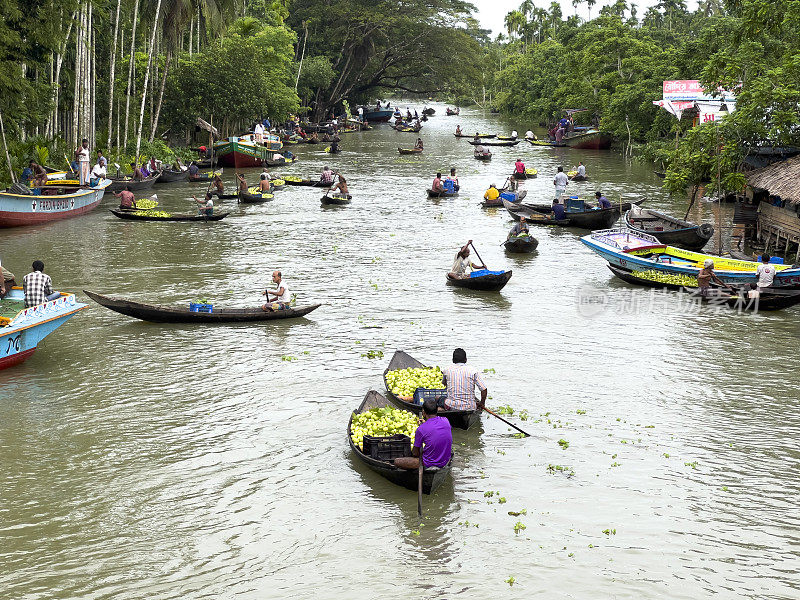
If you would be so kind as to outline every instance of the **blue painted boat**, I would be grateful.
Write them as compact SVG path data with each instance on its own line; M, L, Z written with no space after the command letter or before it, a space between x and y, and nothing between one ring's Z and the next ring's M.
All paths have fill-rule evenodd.
M667 273L687 275L696 277L707 258L713 260L715 273L725 283L740 285L757 281L756 269L759 263L705 254L663 244L654 236L637 232L628 228L620 228L599 230L581 238L583 243L606 260L611 265L630 271L641 271L654 270ZM776 275L772 287L800 288L800 268L794 268L788 265L775 265Z
M23 289L15 286L7 296L0 301L0 369L8 368L22 362L31 356L43 339L62 325L74 315L89 305L78 302L74 294L63 294L60 298L25 309Z

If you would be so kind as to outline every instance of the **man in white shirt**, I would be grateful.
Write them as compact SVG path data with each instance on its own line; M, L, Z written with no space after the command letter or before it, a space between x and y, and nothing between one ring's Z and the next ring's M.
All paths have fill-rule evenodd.
M518 132L516 130L512 130L511 135L512 138L517 138L518 136Z
M564 193L568 184L568 179L567 175L563 171L563 167L559 166L557 174L554 178L555 194L555 198L560 198Z
M254 136L255 142L259 144L263 143L264 127L262 123L259 122L255 124L254 131Z
M774 265L770 263L771 256L764 252L761 257L762 264L758 265L757 270L757 279L758 277L757 286L759 291L772 286L776 272L776 269Z
M577 175L580 177L585 178L586 174L586 169L582 162L579 162L578 165L577 171Z
M525 134L525 138L531 140L535 140L536 138L535 134L530 130L527 130Z
M272 280L277 286L276 291L266 290L261 294L267 296L267 304L262 305L262 310L267 311L279 309L284 309L289 307L291 300L290 292L287 284L282 278L281 272L277 270L272 273ZM271 294L274 298L270 299ZM278 304L271 304L270 302Z
M363 107L359 106L358 109L358 117L359 121L363 122L364 118L363 120L364 111Z
M90 174L90 186L96 186L102 179L106 178L107 171L106 168L106 162L105 158L101 157L98 162L93 167Z

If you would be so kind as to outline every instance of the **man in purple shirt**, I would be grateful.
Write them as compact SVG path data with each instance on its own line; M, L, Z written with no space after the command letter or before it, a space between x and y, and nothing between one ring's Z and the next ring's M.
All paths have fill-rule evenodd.
M422 415L423 423L417 428L412 449L412 456L394 459L395 466L406 469L418 469L420 453L421 451L424 468L435 467L444 467L450 460L452 453L452 433L448 418L437 416L438 407L435 399L429 398L424 401Z

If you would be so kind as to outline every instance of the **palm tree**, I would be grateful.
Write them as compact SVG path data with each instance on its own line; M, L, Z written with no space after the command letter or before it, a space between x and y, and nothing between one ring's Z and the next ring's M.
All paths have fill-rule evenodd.
M515 10L508 13L505 18L505 25L510 37L513 39L514 35L520 33L524 28L527 23L527 20L524 14L518 10Z

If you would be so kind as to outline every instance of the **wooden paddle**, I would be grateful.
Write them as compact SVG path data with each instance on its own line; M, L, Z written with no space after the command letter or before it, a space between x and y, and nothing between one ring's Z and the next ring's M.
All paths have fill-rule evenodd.
M527 437L530 437L531 434L528 433L523 430L500 416L484 406L483 410L487 412L518 431L523 434Z
M422 492L423 484L423 462L421 448L420 449L419 463L418 472L418 514L421 518L422 514L422 498L423 490Z
M481 263L484 267L484 268L488 269L488 267L486 267L485 263L480 256L477 250L474 246L474 245L470 240L469 245L471 245L477 257L481 262Z

